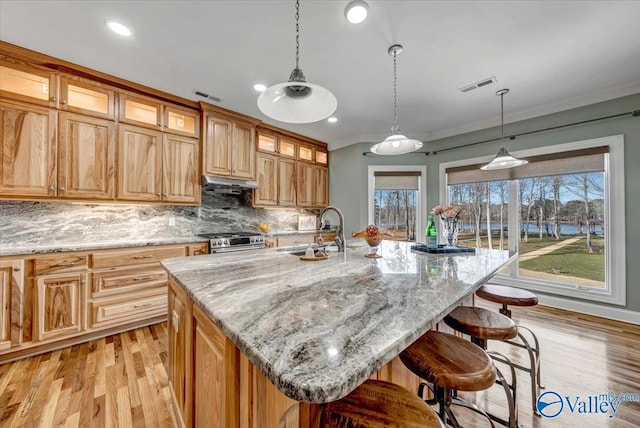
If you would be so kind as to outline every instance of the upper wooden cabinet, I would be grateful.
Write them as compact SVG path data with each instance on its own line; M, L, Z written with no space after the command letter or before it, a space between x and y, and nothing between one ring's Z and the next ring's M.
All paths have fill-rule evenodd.
M303 137L277 130L269 126L260 125L257 135L258 147L258 152L256 157L257 169L256 179L260 187L254 191L253 205L258 206L275 206L320 208L326 206L328 202L328 153L324 144Z
M58 169L57 191L58 197L73 199L113 199L114 195L115 155L115 124L111 121L74 114L61 112L59 118Z
M0 55L0 96L50 107L54 107L56 102L56 76L53 72L14 61Z
M161 189L162 171L162 132L126 125L120 125L119 130L119 137L118 152L119 156L118 171L118 199L129 200L137 200L160 201L162 197Z
M196 139L166 134L165 133L163 144L163 178L162 185L163 201L170 202L177 202L192 203L200 201L199 151L200 142Z
M228 115L203 104L204 115L203 138L203 174L208 175L229 176L227 177L255 180L255 158L256 154L255 133L255 126L257 121L247 117L241 116Z
M155 99L127 93L119 93L119 112L118 119L120 122L158 129L162 129L162 105L160 101Z
M200 132L200 115L198 111L186 109L171 105L164 105L164 118L163 122L165 131L181 135L199 138Z
M109 119L114 119L115 115L115 90L100 84L76 77L66 76L60 77L60 95L58 105L61 110Z
M28 196L50 197L55 196L56 146L55 136L56 118L56 112L48 108L0 100L0 191L3 195L16 196Z

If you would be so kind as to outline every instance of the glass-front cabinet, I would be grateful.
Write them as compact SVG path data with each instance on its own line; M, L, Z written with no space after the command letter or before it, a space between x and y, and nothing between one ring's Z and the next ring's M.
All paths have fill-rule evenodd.
M62 76L60 80L60 98L59 103L60 109L72 112L105 118L109 119L113 119L115 115L115 91L111 88L105 86L71 77L66 77Z
M119 97L119 121L147 127L158 128L159 130L162 126L162 107L159 101L149 98L131 95L126 93L121 93Z
M13 63L0 58L0 96L20 101L28 102L50 107L54 107L56 102L56 81L55 74L49 71L39 69L21 64Z

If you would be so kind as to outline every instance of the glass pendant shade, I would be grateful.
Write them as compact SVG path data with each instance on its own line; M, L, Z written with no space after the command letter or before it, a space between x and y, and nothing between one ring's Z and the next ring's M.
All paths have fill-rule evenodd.
M382 143L378 143L371 147L370 151L375 154L382 155L397 155L409 153L419 149L424 145L421 141L410 139L401 134L392 134L386 138Z
M516 167L524 165L529 161L517 159L510 155L507 150L503 146L498 152L496 156L490 163L485 165L480 168L483 170L494 170L507 169Z
M281 122L294 123L308 123L322 120L332 115L337 107L337 99L331 92L322 86L298 81L290 81L271 86L259 95L257 102L259 108L265 115Z

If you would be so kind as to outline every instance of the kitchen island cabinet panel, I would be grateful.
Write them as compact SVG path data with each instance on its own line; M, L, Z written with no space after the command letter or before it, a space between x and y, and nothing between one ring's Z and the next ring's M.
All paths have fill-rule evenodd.
M58 195L63 198L78 199L114 199L115 151L115 124L107 120L99 119L68 113L60 113L59 128L58 167Z
M56 122L56 111L46 108L0 100L0 169L0 193L9 196L39 197L55 196L56 150L55 132Z

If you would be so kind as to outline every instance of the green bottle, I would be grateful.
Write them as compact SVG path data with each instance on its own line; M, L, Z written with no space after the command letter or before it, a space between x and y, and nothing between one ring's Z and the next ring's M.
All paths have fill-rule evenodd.
M427 227L425 231L426 242L427 248L433 249L437 249L438 239L438 235L435 223L433 216L429 216Z

